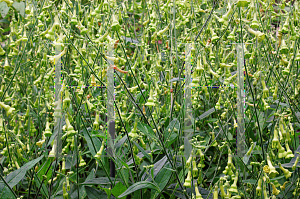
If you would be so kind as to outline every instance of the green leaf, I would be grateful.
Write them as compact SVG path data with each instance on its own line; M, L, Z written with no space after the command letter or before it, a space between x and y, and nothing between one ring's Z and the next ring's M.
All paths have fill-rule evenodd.
M87 186L85 186L85 188L86 194L89 199L99 199L99 198L103 199L108 198L106 193L102 191L100 191L94 188Z
M179 186L178 183L173 183L175 184L171 184L166 190L167 193L172 194L173 192L173 195L179 198L185 199L186 198L184 194L182 189L180 188L176 188ZM210 191L199 186L198 185L198 189L203 198L212 199L212 193ZM195 189L187 188L186 189L186 193L189 195L191 195L192 190L195 195Z
M114 196L117 197L122 194L125 190L126 191L127 188L120 182L118 183L117 183L111 191ZM125 197L123 197L123 199L127 198Z
M20 180L22 180L25 176L26 172L35 166L35 164L39 162L44 156L43 155L38 158L31 161L22 166L20 169L16 170L9 174L6 178L6 180L9 185L9 186L13 187L17 184L18 184Z
M155 177L155 181L158 185L161 191L162 190L163 190L167 184L171 176L172 172L171 170L164 168L158 173L159 174ZM152 190L151 193L151 198L156 198L158 196L159 192L157 191Z
M42 165L44 166L41 166L39 171L37 173L39 178L43 178L41 177L46 174L46 172L51 164L52 161L50 159L46 159L48 160ZM48 173L52 174L52 169L50 168L47 174L50 174Z
M176 142L176 138L178 137L178 134L177 133L175 133L171 134L171 135L167 141L167 143L166 147L169 147L175 140Z
M196 120L201 120L205 118L211 114L215 112L215 108L212 108L210 109L199 116ZM224 106L221 106L221 108L224 108Z
M1 18L0 23L9 23L7 24L11 23L6 19L2 19Z
M280 176L275 178L270 179L270 182L276 182L274 181L279 180L285 178L285 176L283 175Z
M85 181L91 180L91 179L95 178L95 169L93 168L90 172L88 176Z
M80 195L79 199L85 199L87 195L86 193L85 186L80 186L79 191L79 197ZM78 199L78 191L76 188L73 193L70 195L71 199Z
M95 156L98 151L98 149L99 151L102 144L98 138L96 137L91 137L91 136L87 130L83 129L83 133L85 138L86 139L89 150L91 152L92 156Z
M185 79L183 78L174 78L169 81L170 83L178 81L183 81Z
M153 168L154 170L154 177L156 177L156 176L163 167L167 161L167 157L165 155L163 158L155 163ZM144 173L141 179L144 180L146 179L146 173ZM151 179L149 176L148 178L149 182Z
M83 183L80 184L87 185L93 185L106 184L110 184L110 181L108 177L98 177L100 178L96 178L88 180L87 180ZM114 179L113 177L109 178L113 181Z
M149 154L137 143L134 141L132 141L138 148L147 159L151 162L151 158Z
M25 3L23 2L17 2L15 1L12 5L17 11L19 11L20 14L23 18L25 15Z
M40 191L43 195L46 199L47 198L49 197L48 194L47 188L43 182L41 189L40 190ZM42 182L42 177L41 179L38 175L37 176L35 172L34 174L34 179L36 180L34 180L36 184L37 187L41 187L40 186Z
M116 142L115 146L116 150L122 146L127 139L127 135L123 136L118 142Z
M246 180L241 181L244 183L252 184L256 184L257 180L255 179L248 179Z
M168 126L165 130L165 138L168 139L169 139L170 135L174 132L174 128L176 128L178 131L180 128L180 124L177 118L174 119L170 122ZM171 130L169 133L169 129Z
M14 195L6 185L2 182L0 184L0 190L2 190L0 196L1 199L15 199L15 196Z
M2 17L4 18L7 14L9 10L9 7L8 7L6 2L1 2L0 5L0 12Z
M138 182L129 187L127 190L120 195L119 196L118 198L121 198L130 194L138 190L143 189L154 189L160 192L159 186L158 188L155 184L154 184L150 182L146 181L140 181L142 182Z
M20 182L25 176L26 172L35 166L35 164L39 162L44 156L43 155L38 158L31 161L22 166L21 168L14 171L9 174L5 179L9 186L12 188ZM5 182L0 182L0 190L1 190L0 194L0 198L3 199L10 198L14 198L14 196L11 192L9 188L3 183Z
M152 139L157 141L158 140L157 137L153 131L148 125L140 123L139 121L137 127L144 135L146 135L148 137L152 138Z

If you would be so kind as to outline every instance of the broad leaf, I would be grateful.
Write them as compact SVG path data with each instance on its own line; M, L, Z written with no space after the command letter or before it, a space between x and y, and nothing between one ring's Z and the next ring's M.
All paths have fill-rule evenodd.
M132 141L142 153L149 161L151 161L151 157L150 156L139 144L134 141Z
M96 137L91 137L90 133L84 129L83 130L84 138L86 139L88 147L93 157L94 156L95 156L98 151L99 149L100 151L101 144L102 144L98 138Z
M215 112L215 108L212 108L210 109L199 116L196 120L201 120L205 118L211 114ZM222 108L220 109L224 108L224 106L219 106Z
M120 182L116 184L111 191L114 196L117 197L123 193L123 192L127 190L127 188ZM123 199L127 198L125 197L123 197Z
M104 199L108 198L106 192L97 190L97 189L87 186L85 186L85 188L86 194L89 199Z
M162 190L163 190L167 184L169 180L171 177L172 171L170 169L164 168L158 173L159 174L155 177L155 181L158 185L161 191ZM151 198L156 198L158 196L159 192L152 190L151 193Z
M19 11L20 14L23 18L25 15L25 3L23 2L17 2L15 1L12 6L18 11Z
M110 184L110 181L108 177L100 177L98 178L90 179L88 180L83 183L80 184L84 185L93 185L106 184ZM113 177L109 178L113 181L114 181L114 178Z
M153 131L148 125L140 123L139 121L137 127L144 135L146 135L148 137L152 138L154 140L158 141L157 137Z
M9 185L9 186L13 187L21 181L25 176L26 172L35 166L35 164L39 162L44 156L43 155L38 158L31 161L22 166L20 169L16 170L9 174L6 178L6 180Z
M12 188L20 182L25 176L27 171L34 167L36 163L37 163L44 157L43 155L38 158L31 161L22 166L21 168L14 171L9 174L5 179L9 186ZM9 189L4 183L5 182L0 182L0 198L2 199L11 198L15 198ZM12 195L13 197L11 197Z
M0 12L2 17L4 18L7 14L9 10L9 8L6 2L1 2L0 5Z
M154 177L156 177L156 176L163 167L167 161L167 157L165 155L163 158L155 163L153 168L154 172ZM146 173L144 173L141 179L144 180L151 181L151 179L149 176L148 179L145 179L146 175Z
M142 182L138 182L129 187L127 190L120 195L119 196L118 198L121 198L130 194L138 190L143 189L154 189L158 191L160 191L159 187L158 187L154 184L150 182L146 181L140 181Z
M81 199L85 199L87 195L86 193L85 186L82 185L78 186L80 187L79 190L79 198L78 197L78 190L76 189L75 188L74 192L70 195L71 199Z

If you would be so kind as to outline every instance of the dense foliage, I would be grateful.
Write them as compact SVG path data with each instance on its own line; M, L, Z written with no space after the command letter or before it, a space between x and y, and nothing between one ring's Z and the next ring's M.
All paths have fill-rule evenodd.
M0 177L0 198L166 198L223 198L299 198L300 190L299 163L299 120L300 62L299 39L300 10L298 1L252 0L127 0L123 1L111 0L28 0L24 1L2 0L0 4L2 19L0 55L1 62L0 75ZM115 129L115 140L107 131L107 117L114 105ZM114 83L114 101L107 93L110 83ZM108 74L114 70L114 80ZM240 70L245 71L241 82ZM115 175L111 168L115 164ZM61 65L61 71L54 67ZM191 67L191 81L188 73Z

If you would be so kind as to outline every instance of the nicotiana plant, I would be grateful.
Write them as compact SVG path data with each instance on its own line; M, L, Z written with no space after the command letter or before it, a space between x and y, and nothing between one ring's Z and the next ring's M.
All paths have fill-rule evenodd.
M300 18L299 1L279 0L121 0L28 0L24 1L2 0L0 6L1 19L0 76L0 198L144 198L199 198L299 198L300 190L299 165L300 109L299 105L300 77L299 24ZM111 106L114 110L115 138L110 139L107 125ZM237 81L241 76L240 71L244 71L244 85ZM243 132L243 142L237 142L238 132ZM113 86L114 94L110 93L109 86ZM61 89L56 88L59 80ZM242 104L241 93L245 94ZM114 79L109 75L114 71Z

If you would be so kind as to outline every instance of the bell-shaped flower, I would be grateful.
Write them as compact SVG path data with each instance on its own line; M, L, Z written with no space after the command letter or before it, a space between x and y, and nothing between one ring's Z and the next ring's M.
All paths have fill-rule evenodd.
M289 171L289 170L282 167L281 163L279 163L279 166L280 168L283 172L287 180L290 176L291 178L292 172Z
M279 174L276 170L274 166L273 166L271 161L269 155L267 155L267 162L270 169L269 175L272 179L273 178L278 174Z

